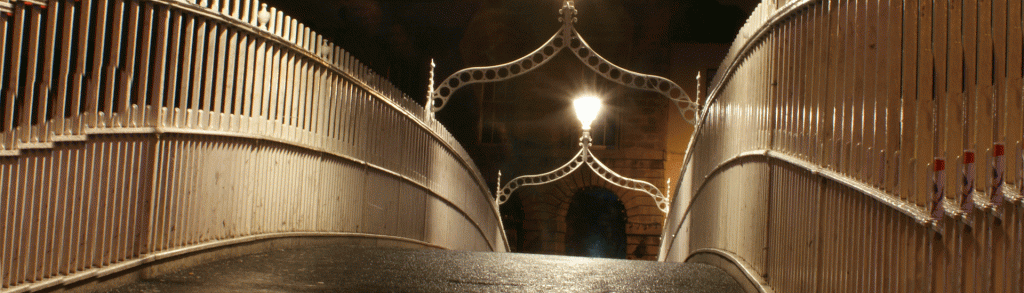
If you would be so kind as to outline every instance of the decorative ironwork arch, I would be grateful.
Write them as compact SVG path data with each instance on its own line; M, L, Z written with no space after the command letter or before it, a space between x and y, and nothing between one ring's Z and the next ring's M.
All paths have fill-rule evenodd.
M443 108L455 91L467 85L508 80L531 71L545 64L564 49L568 48L583 64L594 72L613 82L632 88L657 92L672 101L685 121L694 126L699 110L699 104L693 100L675 83L664 77L639 73L625 69L610 62L592 49L572 25L577 21L574 1L565 1L561 10L559 20L563 26L551 38L536 50L516 60L503 64L486 67L473 67L460 70L447 77L435 88L432 68L427 106L432 114Z
M559 180L572 173L583 165L587 166L596 174L606 181L616 186L627 189L646 193L654 199L659 210L667 214L669 207L669 199L655 186L647 182L624 177L611 170L594 156L589 148L591 144L591 138L588 132L584 132L580 139L581 150L565 164L560 167L546 173L534 175L526 175L515 178L502 186L501 181L501 175L499 170L497 186L501 186L495 192L496 201L499 205L505 203L513 192L520 187L546 184Z

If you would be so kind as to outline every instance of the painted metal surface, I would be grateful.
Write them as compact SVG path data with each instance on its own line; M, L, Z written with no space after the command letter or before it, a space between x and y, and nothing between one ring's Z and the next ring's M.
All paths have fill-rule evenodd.
M1024 210L1021 202L1022 134L1022 9L1020 1L893 1L763 0L740 31L712 84L683 165L663 235L661 260L684 261L690 255L711 249L737 256L775 292L1019 292L1023 290Z
M469 84L493 82L507 80L541 67L564 49L570 50L576 58L591 70L610 81L632 88L656 92L671 101L685 121L694 125L701 106L676 84L667 78L634 72L620 67L608 61L591 48L573 26L576 21L577 12L573 1L563 1L563 7L559 10L562 27L538 49L516 60L503 64L487 67L473 67L460 70L446 78L435 88L431 79L428 108L432 112L437 112L443 108L456 90Z
M516 189L524 186L541 185L557 181L570 174L583 165L588 166L593 172L606 181L616 186L627 189L642 192L650 196L655 202L659 210L668 214L669 199L655 186L647 182L622 176L611 170L598 159L591 151L591 138L588 131L584 131L579 144L581 148L567 163L552 171L541 174L520 176L511 180L502 187L499 175L495 200L497 204L504 204Z
M378 235L452 249L507 251L507 246L497 207L472 160L451 134L420 106L345 52L292 18L257 1L50 0L46 1L0 1L0 36L0 72L5 78L0 86L0 292L33 291L105 275L174 254L268 237Z

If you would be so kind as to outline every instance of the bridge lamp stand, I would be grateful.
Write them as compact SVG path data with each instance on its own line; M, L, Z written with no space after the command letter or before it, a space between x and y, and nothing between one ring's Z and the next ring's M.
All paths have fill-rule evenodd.
M578 143L581 148L573 158L557 169L541 174L520 176L508 182L502 187L501 182L501 174L499 170L496 194L496 201L499 205L505 203L513 192L521 187L547 184L562 179L584 165L588 166L596 174L606 181L616 186L627 189L646 193L654 199L659 210L667 214L669 207L669 199L663 195L659 189L650 183L625 177L618 174L611 170L594 156L590 148L592 141L590 134L591 125L599 113L602 106L600 99L592 95L575 99L573 103L577 117L581 123L582 133Z

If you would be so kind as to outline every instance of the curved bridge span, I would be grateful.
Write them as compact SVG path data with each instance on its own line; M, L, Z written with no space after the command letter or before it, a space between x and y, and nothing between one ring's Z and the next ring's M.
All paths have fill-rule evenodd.
M453 137L418 105L342 50L295 20L254 0L222 1L51 0L47 1L0 1L0 73L0 236L0 292L36 291L99 278L156 262L220 247L291 237L347 237L404 243L413 246L466 250L507 251L507 245L495 202L471 159Z
M750 290L784 292L1019 292L1023 290L1024 218L1021 201L1022 161L1022 9L1020 1L907 1L765 0L758 6L736 39L713 81L686 158L663 236L660 260L716 263L731 268L736 277L748 280Z

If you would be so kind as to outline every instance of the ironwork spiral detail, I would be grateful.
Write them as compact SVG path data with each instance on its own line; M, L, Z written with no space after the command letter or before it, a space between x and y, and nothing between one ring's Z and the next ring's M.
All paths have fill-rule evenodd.
M659 189L653 185L647 182L628 178L620 175L608 168L594 156L588 156L586 163L596 174L608 182L623 188L646 193L654 199L659 210L667 214L669 210L669 199L661 193Z
M504 204L515 190L523 186L541 185L556 181L570 174L583 165L588 153L585 148L579 151L570 161L556 169L546 173L535 175L526 175L518 177L510 181L498 191L496 198L498 204Z
M504 64L487 67L472 67L459 70L442 81L431 94L431 106L434 113L444 107L452 94L460 88L470 84L491 82L507 80L526 73L538 68L549 61L566 47L565 34L557 33L536 50L516 60Z
M634 72L615 65L603 57L591 48L575 29L572 29L568 48L583 64L610 81L632 88L656 92L671 100L685 120L692 125L696 122L696 117L699 106L677 84L663 77Z

